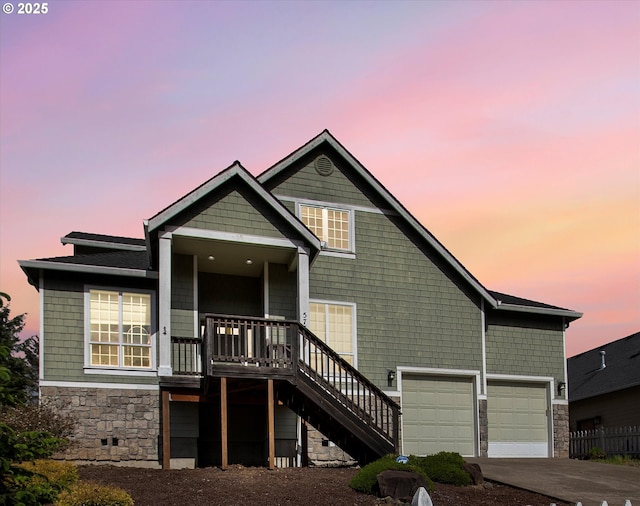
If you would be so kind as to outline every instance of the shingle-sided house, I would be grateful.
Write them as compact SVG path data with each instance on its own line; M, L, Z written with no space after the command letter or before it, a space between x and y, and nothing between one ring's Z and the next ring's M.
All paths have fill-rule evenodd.
M634 426L640 426L640 332L595 348L568 359L568 384L570 415L570 430L575 431Z
M391 451L421 455L449 449L467 456L567 456L568 426L564 342L566 329L581 313L488 290L389 193L327 130L255 178L237 162L144 222L144 238L136 239L72 232L61 239L74 248L68 256L19 262L30 282L40 291L42 316L40 389L42 398L64 400L79 417L80 429L68 458L169 465L298 465L316 452L313 428L320 430L326 451L346 452L361 463Z

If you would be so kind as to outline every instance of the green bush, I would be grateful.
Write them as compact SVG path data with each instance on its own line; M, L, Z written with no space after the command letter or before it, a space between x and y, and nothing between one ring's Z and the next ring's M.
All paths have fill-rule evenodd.
M46 496L51 492L49 486L30 488L29 484L33 473L17 465L23 462L41 458L47 458L63 444L65 440L53 437L49 433L32 431L26 432L17 432L7 425L0 422L0 505L10 504L33 505L42 504L37 495L42 494Z
M45 479L50 483L60 488L68 488L78 480L78 470L74 463L44 459L19 464L19 466L31 472L41 479Z
M606 458L606 454L601 448L596 446L597 447L592 447L589 451L589 459L602 459Z
M417 473L427 480L429 491L433 491L433 482L423 470L416 466L411 464L403 464L396 462L396 457L392 455L387 455L361 468L349 483L349 486L356 491L375 495L377 486L377 475L381 472L387 470L393 470L412 471Z
M464 470L464 460L460 454L453 452L440 452L436 454L423 457L410 456L409 463L419 468L435 482L463 486L470 485L472 482L471 476Z
M107 486L86 482L78 482L68 491L62 492L58 497L55 506L133 506L134 502L130 495L125 491L117 487Z

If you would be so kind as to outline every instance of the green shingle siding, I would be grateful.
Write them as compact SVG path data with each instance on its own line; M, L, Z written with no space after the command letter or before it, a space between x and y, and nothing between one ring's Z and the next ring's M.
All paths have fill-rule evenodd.
M293 321L297 319L297 309L296 305L297 299L297 272L289 272L287 265L273 264L269 264L269 314L273 316L282 316Z
M233 233L241 233L280 238L284 234L273 224L281 221L276 218L271 210L257 202L255 196L246 196L235 190L216 200L209 200L207 204L196 207L192 212L192 216L178 224L192 228L211 230Z
M330 155L337 167L330 176L322 176L317 173L314 166L315 157L310 161L303 163L302 167L290 177L280 183L270 191L276 195L284 195L301 199L306 199L345 204L365 206L373 206L371 200L366 197L361 190L350 181L339 169L341 162L338 157Z
M194 297L193 274L193 257L188 255L172 254L171 305L171 332L174 337L195 337L194 320Z
M84 374L84 360L85 340L84 291L85 283L76 280L77 276L71 274L67 276L46 275L44 284L43 319L44 334L42 338L44 349L43 357L44 365L44 381L80 381L87 382L157 384L157 377L116 376L97 374ZM119 287L117 280L103 280L105 288ZM93 286L100 286L89 281L85 284Z
M400 365L405 366L480 370L482 366L481 319L479 307L441 270L430 261L385 215L365 212L355 212L357 259L320 256L310 272L310 298L351 302L357 304L358 368L380 386L386 387L386 371Z
M486 341L487 374L531 375L552 377L564 381L564 347L562 327L561 321L545 320L530 318L522 318L496 315L489 317Z

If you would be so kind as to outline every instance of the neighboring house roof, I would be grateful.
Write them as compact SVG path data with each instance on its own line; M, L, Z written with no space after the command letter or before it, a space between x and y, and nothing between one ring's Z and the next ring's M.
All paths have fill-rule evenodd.
M568 397L570 402L605 394L640 385L640 332L598 347L570 358L567 360L568 386ZM602 368L602 357L606 366ZM601 351L605 352L603 357Z

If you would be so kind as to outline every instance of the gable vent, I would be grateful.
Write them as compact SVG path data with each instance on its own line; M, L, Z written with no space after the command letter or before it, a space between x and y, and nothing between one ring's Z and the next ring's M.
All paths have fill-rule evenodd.
M332 161L325 155L321 155L316 159L314 163L315 167L317 173L323 176L328 176L332 173L334 169L334 165Z

